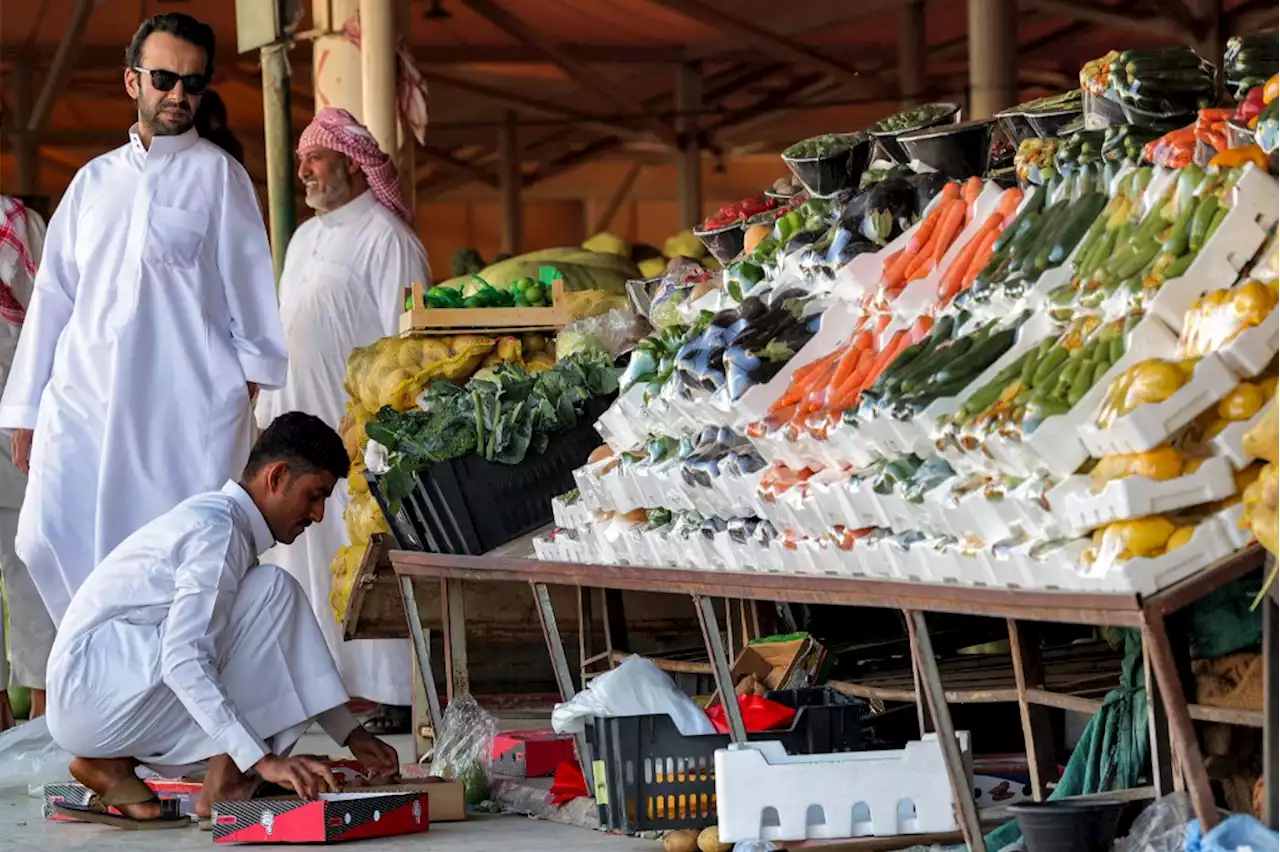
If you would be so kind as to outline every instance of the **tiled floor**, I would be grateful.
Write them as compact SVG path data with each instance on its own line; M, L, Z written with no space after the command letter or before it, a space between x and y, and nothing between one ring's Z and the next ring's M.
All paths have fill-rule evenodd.
M359 841L341 846L354 852L406 852L419 849L434 852L550 852L570 849L605 852L645 852L662 848L658 842L641 841L514 816L481 817L464 823L436 824L426 835L386 840ZM181 852L212 849L211 835L194 829L152 832L125 832L101 827L49 822L42 819L40 801L14 791L0 791L0 852L71 850L102 850L106 852ZM334 751L333 743L323 736L307 735L300 747L301 752L328 754ZM407 737L394 739L402 754L413 749ZM294 849L315 847L289 846Z

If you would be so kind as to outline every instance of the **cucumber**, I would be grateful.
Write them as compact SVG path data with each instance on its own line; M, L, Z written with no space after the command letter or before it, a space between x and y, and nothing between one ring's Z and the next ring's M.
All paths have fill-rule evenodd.
M1019 380L1022 385L1026 386L1030 386L1039 364L1044 357L1045 351L1042 344L1040 348L1031 351L1024 360L1019 375ZM1046 338L1046 342L1052 343L1052 338Z
M1172 226L1170 235L1162 246L1161 251L1175 256L1180 256L1186 252L1190 237L1191 223L1196 212L1202 203L1200 199L1193 197L1185 205Z
M1033 377L1031 385L1034 389L1039 389L1047 385L1051 379L1056 377L1060 368L1068 359L1069 353L1065 347L1058 347L1048 354L1039 364Z
M1080 241L1093 222L1099 221L1099 214L1108 201L1103 193L1089 193L1077 201L1078 211L1074 211L1074 216L1058 237L1056 243L1051 249L1048 256L1048 263L1055 266L1064 262Z
M1074 407L1093 385L1094 379L1094 371L1091 364L1084 364L1078 372L1067 394L1066 400L1069 407Z
M1090 387L1096 386L1104 379L1106 375L1114 365L1109 363L1097 363L1094 368L1094 372Z
M1230 210L1224 206L1220 206L1209 225L1204 238L1204 243L1208 242L1226 217Z
M1108 364L1112 365L1119 361L1123 356L1125 349L1124 339L1122 335L1118 335L1112 339L1108 345Z
M1080 370L1084 365L1081 360L1075 360L1068 363L1059 375L1052 389L1049 394L1049 397L1063 399L1069 390Z
M1118 261L1112 270L1119 279L1123 280L1136 275L1147 267L1154 258L1161 246L1160 242L1153 237L1149 237L1143 242L1136 242L1131 245L1129 252Z
M1212 195L1203 199L1196 211L1191 221L1188 245L1189 249L1198 252L1204 244L1210 225L1219 209L1219 200Z

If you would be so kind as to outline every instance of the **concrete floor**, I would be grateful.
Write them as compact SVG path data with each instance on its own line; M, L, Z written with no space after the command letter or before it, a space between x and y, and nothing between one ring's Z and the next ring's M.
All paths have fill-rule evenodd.
M427 834L413 837L360 841L342 845L356 852L404 852L420 849L436 852L549 852L570 849L597 852L657 852L662 844L652 841L643 841L514 816L481 817L462 823L434 824ZM213 848L211 835L196 829L149 832L126 832L103 827L44 821L40 801L16 791L0 791L0 852L23 850L103 850L107 852L181 852ZM338 750L324 735L308 734L300 745L300 753L333 754ZM413 750L409 737L392 738L403 756ZM316 847L290 845L289 849Z

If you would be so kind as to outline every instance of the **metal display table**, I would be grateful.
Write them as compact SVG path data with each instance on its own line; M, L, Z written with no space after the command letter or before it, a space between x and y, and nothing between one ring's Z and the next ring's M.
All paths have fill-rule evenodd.
M1156 796L1186 788L1201 824L1209 828L1220 819L1195 732L1193 718L1232 719L1190 705L1165 621L1215 590L1264 567L1266 553L1256 544L1208 567L1192 577L1150 596L1007 590L806 575L692 571L651 567L547 562L512 554L518 547L479 556L462 556L391 549L391 541L380 535L373 540L358 575L344 624L347 638L411 637L433 729L440 729L441 709L414 586L427 580L440 583L447 678L451 693L465 685L464 614L459 611L462 582L530 583L561 697L566 700L576 692L547 586L679 593L693 598L719 694L734 694L730 662L713 604L714 599L892 608L905 613L923 715L926 709L943 747L963 838L971 850L985 850L972 788L966 774L924 613L949 613L1000 618L1007 620L1018 704L1035 800L1044 799L1056 766L1047 710L1052 707L1073 707L1074 699L1046 690L1035 625L1044 622L1135 628L1142 631L1149 714L1153 791ZM1264 603L1265 709L1263 713L1267 823L1276 825L1276 599L1274 594ZM724 703L732 741L746 741L745 728L736 702ZM589 787L593 782L584 739L576 744ZM912 845L917 838L903 836L903 845Z

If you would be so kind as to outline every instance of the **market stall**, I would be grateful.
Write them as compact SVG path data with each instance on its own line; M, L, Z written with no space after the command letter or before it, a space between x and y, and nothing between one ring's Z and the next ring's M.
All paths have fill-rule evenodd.
M550 382L510 373L474 378L465 386L418 382L397 412L383 407L365 426L373 489L389 535L348 556L346 626L350 639L403 631L406 611L424 686L436 689L415 583L529 582L563 699L576 694L548 586L589 587L692 595L719 695L736 694L713 598L897 608L906 614L917 686L936 731L898 753L791 755L749 741L737 704L723 702L732 747L715 751L718 822L723 839L807 840L889 834L912 846L926 825L957 827L971 849L985 848L969 775L968 734L955 731L923 613L964 613L1007 619L1018 703L1036 801L1053 778L1039 708L1072 705L1045 689L1030 623L1052 621L1137 629L1147 689L1153 793L1184 784L1206 831L1219 820L1193 720L1251 725L1275 716L1231 714L1190 703L1166 621L1216 590L1264 570L1262 543L1276 550L1277 181L1276 34L1233 39L1224 61L1232 108L1217 108L1217 71L1189 49L1112 53L1083 67L1079 90L1003 112L996 120L962 122L958 105L928 104L861 131L804 139L782 153L792 177L713 215L694 231L723 270L683 260L631 293L653 330L642 339L557 361ZM902 766L921 759L945 768L955 812L933 813L926 795L896 827L870 817L841 828L804 811L867 805L821 797L860 760L879 760L885 785L912 784ZM512 468L483 471L489 485L509 479L554 527L522 545L538 516L488 539L455 535L469 519L440 476L477 455ZM733 782L742 773L776 775L784 801L766 802ZM601 792L603 766L580 733L576 750L589 788ZM1263 602L1267 648L1274 649L1275 598ZM603 364L626 351L626 367L614 383ZM1268 783L1274 784L1274 726L1268 729ZM433 728L442 717L434 693L427 700ZM443 631L457 643L457 629L446 606ZM570 472L574 487L545 492ZM590 449L589 423L605 443Z

